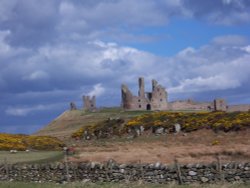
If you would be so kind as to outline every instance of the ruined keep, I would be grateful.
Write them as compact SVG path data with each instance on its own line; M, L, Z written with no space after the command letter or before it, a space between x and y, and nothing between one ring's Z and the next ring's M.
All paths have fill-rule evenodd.
M165 89L165 88L158 84L156 80L152 80L152 92L145 92L144 78L140 77L138 80L139 84L139 87L138 96L134 96L127 86L124 83L121 88L122 101L122 105L123 109L128 110L168 110L167 93Z
M215 99L214 102L214 111L227 111L228 107L226 101L223 99Z
M92 98L89 96L83 96L83 105L84 103L83 109L86 110L91 111L95 111L96 109L96 97L94 96L92 96Z

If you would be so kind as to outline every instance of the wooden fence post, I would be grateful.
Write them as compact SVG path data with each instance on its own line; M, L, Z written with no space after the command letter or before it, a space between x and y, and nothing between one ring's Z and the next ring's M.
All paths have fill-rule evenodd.
M217 171L219 175L220 180L223 181L224 181L224 177L222 171L221 159L219 155L216 156L217 162Z
M77 167L77 163L74 163L73 171L74 177L74 181L77 181L77 172L76 174Z
M64 159L65 163L66 177L68 183L70 180L69 172L68 165L68 159L67 152L68 148L65 147L64 150L64 155L65 153Z
M7 180L9 180L9 171L7 158L4 158L4 163L6 175Z
M178 165L178 160L176 159L174 160L177 174L178 180L178 182L181 186L183 184L181 172L179 164Z

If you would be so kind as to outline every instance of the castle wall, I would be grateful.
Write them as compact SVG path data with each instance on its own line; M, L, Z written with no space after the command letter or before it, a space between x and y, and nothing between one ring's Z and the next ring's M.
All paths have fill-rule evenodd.
M189 100L185 100L181 101L176 101L169 103L169 110L197 110L208 111L210 110L209 106L212 107L213 105L213 103L211 102L197 102Z
M228 112L241 111L250 111L250 105L229 105L227 110Z
M131 109L134 110L147 110L147 105L151 103L150 102L147 98L144 97L140 97L134 96L133 97L131 105Z
M164 110L168 109L167 97L167 93L165 89L161 85L157 85L157 83L154 79L152 82L153 89L152 87L153 91L152 92L152 98L151 103L153 111L154 110Z

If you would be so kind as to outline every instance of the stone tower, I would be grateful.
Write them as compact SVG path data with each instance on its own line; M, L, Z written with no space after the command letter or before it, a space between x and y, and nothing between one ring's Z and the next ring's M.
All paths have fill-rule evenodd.
M96 97L94 96L92 96L92 98L89 96L83 96L83 102L84 104L83 109L86 110L91 111L95 111L96 109Z
M144 78L140 77L138 80L139 86L138 96L141 97L145 97L145 89L144 82Z

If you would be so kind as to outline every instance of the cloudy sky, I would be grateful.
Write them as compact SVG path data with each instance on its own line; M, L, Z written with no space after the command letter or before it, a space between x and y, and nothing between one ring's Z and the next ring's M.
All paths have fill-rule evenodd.
M250 103L250 0L213 0L207 1L193 0L35 0L0 0L0 132L21 133L33 133L48 123L68 108L71 101L75 101L79 109L82 107L81 95L86 94L97 95L97 106L117 106L121 103L120 94L120 83L126 83L136 95L137 91L137 80L138 76L145 76L146 88L150 90L150 81L153 77L166 87L169 94L169 100L192 98L192 99L209 101L217 97L224 97L230 104L241 103Z

